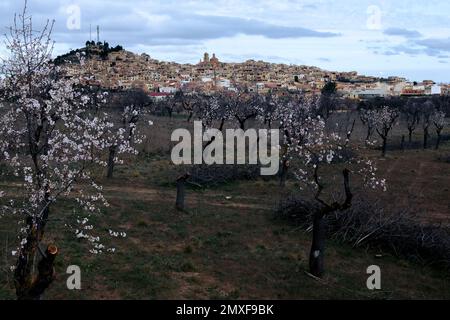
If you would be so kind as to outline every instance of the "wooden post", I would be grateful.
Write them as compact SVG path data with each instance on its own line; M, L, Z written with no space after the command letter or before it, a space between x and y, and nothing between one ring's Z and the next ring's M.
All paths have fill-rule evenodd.
M185 207L184 201L185 199L185 187L186 181L190 178L190 174L186 174L182 176L181 176L176 180L177 184L177 190L176 205L176 209L180 211L184 211Z

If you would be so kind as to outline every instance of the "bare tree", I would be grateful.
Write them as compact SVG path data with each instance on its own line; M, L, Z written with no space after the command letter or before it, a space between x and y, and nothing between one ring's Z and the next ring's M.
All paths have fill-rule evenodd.
M446 114L441 111L437 111L431 115L431 121L432 121L434 125L436 130L437 138L435 149L438 150L442 139L442 132L445 126L446 126L446 122L445 117L446 119Z
M405 119L408 131L408 141L411 146L412 140L412 136L418 125L420 120L420 108L418 104L416 102L408 101L408 102L404 108L404 111Z
M421 112L422 114L422 118L423 138L423 148L426 149L428 148L429 131L429 127L430 127L432 123L431 118L434 112L434 106L432 102L428 100L422 106Z

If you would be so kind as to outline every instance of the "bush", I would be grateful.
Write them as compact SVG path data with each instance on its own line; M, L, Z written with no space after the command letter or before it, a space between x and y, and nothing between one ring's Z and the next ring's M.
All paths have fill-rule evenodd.
M301 226L305 229L309 228L312 221L313 214L317 210L317 206L312 202L300 198L294 197L290 197L280 203L276 211L275 218L287 221L292 224L297 226Z
M190 171L191 177L190 181L200 185L203 187L212 187L240 180L255 180L260 177L260 167L257 165L204 165L198 165L192 166Z
M450 155L441 155L439 156L438 157L438 161L450 164Z

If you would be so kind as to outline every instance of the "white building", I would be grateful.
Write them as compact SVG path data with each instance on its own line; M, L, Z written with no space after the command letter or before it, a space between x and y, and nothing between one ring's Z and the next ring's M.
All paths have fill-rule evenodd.
M159 90L162 93L173 94L177 92L178 91L177 88L173 87L160 87Z

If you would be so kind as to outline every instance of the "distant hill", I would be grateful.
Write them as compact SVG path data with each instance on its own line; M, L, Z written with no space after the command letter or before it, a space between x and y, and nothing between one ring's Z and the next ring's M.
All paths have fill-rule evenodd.
M81 54L89 58L95 56L103 58L101 59L106 59L109 53L123 51L124 49L120 44L114 47L110 47L109 43L105 42L100 42L96 43L93 41L87 41L85 47L80 49L72 50L65 54L59 56L54 59L54 64L59 65L66 63L78 63L79 61L77 54Z

